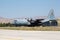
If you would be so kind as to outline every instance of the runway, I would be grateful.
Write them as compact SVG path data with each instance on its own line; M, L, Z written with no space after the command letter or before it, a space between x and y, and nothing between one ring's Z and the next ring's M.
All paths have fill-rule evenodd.
M16 30L0 30L0 40L60 40L60 31L28 31Z

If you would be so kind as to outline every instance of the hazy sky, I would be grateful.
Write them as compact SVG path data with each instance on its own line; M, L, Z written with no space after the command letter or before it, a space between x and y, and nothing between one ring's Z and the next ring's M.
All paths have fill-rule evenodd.
M3 17L10 18L14 18L25 17L29 17L42 16L47 16L50 10L50 9L54 9L54 12L55 16L60 16L60 0L0 0L0 16Z

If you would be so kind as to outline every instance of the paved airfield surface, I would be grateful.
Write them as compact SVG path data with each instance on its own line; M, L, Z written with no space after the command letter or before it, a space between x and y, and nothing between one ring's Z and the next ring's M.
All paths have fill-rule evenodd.
M60 40L60 32L58 31L27 31L15 30L0 30L0 40Z

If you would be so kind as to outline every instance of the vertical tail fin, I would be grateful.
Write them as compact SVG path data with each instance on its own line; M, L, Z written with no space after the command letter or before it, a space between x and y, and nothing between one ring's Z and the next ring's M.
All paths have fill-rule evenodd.
M45 22L51 20L56 20L55 16L54 15L54 10L52 8L49 13L49 14L46 19L41 22Z
M50 20L56 20L55 16L54 15L54 11L55 10L51 9L47 18Z

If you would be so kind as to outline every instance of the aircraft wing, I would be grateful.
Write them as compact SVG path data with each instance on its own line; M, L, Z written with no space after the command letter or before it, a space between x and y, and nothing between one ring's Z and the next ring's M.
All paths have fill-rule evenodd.
M41 21L42 23L45 22L49 21L49 19L46 19Z

